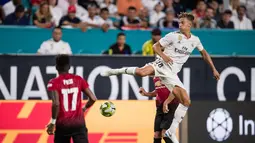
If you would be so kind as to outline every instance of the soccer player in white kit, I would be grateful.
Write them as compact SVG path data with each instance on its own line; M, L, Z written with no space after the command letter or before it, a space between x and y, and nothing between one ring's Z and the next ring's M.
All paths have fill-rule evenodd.
M147 64L143 67L140 68L136 67L125 67L117 69L111 69L101 72L101 76L109 76L113 75L126 74L140 76L142 77L147 76L152 76L159 77L164 85L168 88L171 93L166 101L165 101L163 109L164 112L168 112L167 105L176 97L180 102L180 103L175 112L174 118L170 127L166 132L165 136L170 138L174 143L179 143L175 134L177 127L184 117L190 105L190 99L183 84L178 77L177 74L181 70L183 65L187 60L194 49L197 48L200 52L203 58L209 65L212 70L214 76L216 80L219 80L220 75L216 69L211 58L207 52L204 48L198 37L194 35L190 32L194 18L193 14L185 13L181 13L179 16L179 27L180 31L176 32L172 32L166 35L153 45L153 48L157 56L156 60L154 62Z

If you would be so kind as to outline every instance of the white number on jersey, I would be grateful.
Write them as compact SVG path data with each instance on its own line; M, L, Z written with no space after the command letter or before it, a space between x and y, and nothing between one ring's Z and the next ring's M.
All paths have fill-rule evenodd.
M68 96L69 94L72 95L72 100L71 111L75 111L76 110L77 100L78 92L78 88L76 87L68 89L62 89L61 92L63 95L63 102L65 111L69 111L68 102Z

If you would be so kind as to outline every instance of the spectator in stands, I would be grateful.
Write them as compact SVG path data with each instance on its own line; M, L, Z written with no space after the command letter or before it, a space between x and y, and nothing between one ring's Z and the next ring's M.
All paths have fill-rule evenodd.
M144 8L143 7L141 0L117 0L117 4L118 12L121 16L126 15L128 15L129 8L132 7L133 7L137 10L142 9L140 8ZM138 13L138 11L136 11L136 16Z
M214 18L213 16L214 20L219 21L221 19L221 15L218 1L216 0L211 0L213 1L209 2L209 6L214 10Z
M10 1L4 4L2 8L4 13L4 16L6 16L14 12L16 7L17 6L22 4L22 1L20 0L10 0Z
M96 6L94 5L89 5L88 8L89 15L85 18L84 17L83 22L85 22L89 28L100 28L104 31L107 31L109 29L109 25L105 23L103 19L100 16L96 15Z
M25 9L23 5L18 5L16 8L14 13L12 13L5 18L4 23L6 25L29 25L29 19L25 14Z
M252 28L252 24L251 20L246 17L246 7L244 6L239 6L237 9L237 16L234 16L230 19L233 21L235 29L247 30L251 30Z
M108 55L117 54L128 55L132 54L131 47L127 44L126 43L126 37L124 33L119 33L117 36L117 42L111 46L110 46L109 50L104 53L106 54L110 54Z
M36 7L40 6L41 3L46 1L44 0L30 0L30 2L32 6L36 6Z
M237 16L237 9L240 5L240 0L230 0L230 4L228 10L229 8L232 12L232 16Z
M192 12L196 19L197 17L199 19L204 17L206 12L206 7L207 7L205 2L204 1L200 1L197 3L196 10L195 8Z
M217 22L217 28L226 29L234 29L234 23L230 20L232 15L232 14L231 10L225 10L222 16L222 19L221 20Z
M128 12L127 16L122 17L121 21L120 22L120 28L125 28L123 27L132 28L139 28L140 26L140 19L137 17L136 12L137 14L137 9L134 7L130 7L128 8Z
M63 13L60 7L56 6L58 5L57 1L58 2L57 0L48 0L50 12L53 18L53 21L56 26L60 25L59 24L60 19L63 17Z
M68 13L67 9L68 11L68 7L73 5L74 7L75 5L76 13L76 17L77 17L82 20L83 18L88 16L88 13L86 9L85 9L81 6L77 4L77 0L58 0L58 7L60 7L64 16L65 15Z
M103 8L107 8L109 11L110 17L118 17L118 10L116 6L117 5L112 4L112 0L104 0L104 2L100 4L100 8L102 9Z
M145 56L153 56L155 54L153 49L153 45L161 39L161 33L160 29L156 28L157 29L153 29L151 33L152 37L152 38L144 43L142 49L142 55Z
M165 12L170 10L174 11L173 2L173 0L162 0L164 7L163 11Z
M149 27L150 26L149 19L149 12L147 8L141 8L139 12L140 26L141 26L140 29L145 29Z
M156 4L157 4L161 1L159 0L142 0L142 5L143 3L144 8L148 9L149 14L151 15L154 11Z
M174 0L173 4L172 4L176 15L174 16L178 17L178 16L181 12L185 12L186 10L185 6L181 4L180 0Z
M166 29L179 28L178 20L179 19L175 18L175 14L173 10L168 10L166 13L166 17L163 18L159 20L158 25L159 28L164 29L164 28Z
M166 16L164 12L162 11L163 9L163 5L162 7L161 3L159 3L155 5L155 9L150 16L150 25L154 27L156 27L159 20L164 17Z
M52 33L52 39L50 39L46 41L43 42L38 50L37 54L48 55L65 54L72 54L72 52L70 46L66 41L65 43L62 39L61 41L62 37L62 29L58 27L55 27Z
M108 25L109 29L115 29L113 22L109 17L109 12L108 8L102 8L100 12L100 16L103 20L107 27Z
M34 25L38 26L36 27L45 28L49 28L53 26L52 20L52 16L49 9L49 5L45 2L44 2L40 4L40 7L34 15L33 17L33 21Z
M80 19L77 17L76 16L76 7L73 5L72 5L68 7L68 14L65 16L61 18L59 25L66 28L80 28L83 30L81 31L86 31L86 25L82 23Z
M214 15L214 10L211 8L209 6L206 10L206 14L204 18L202 18L199 20L200 28L210 28L208 29L212 28L216 28L217 22L213 19Z
M97 12L99 8L100 8L98 4L95 0L78 0L78 4L82 6L84 8L88 10L88 6L91 5L95 5L97 9Z

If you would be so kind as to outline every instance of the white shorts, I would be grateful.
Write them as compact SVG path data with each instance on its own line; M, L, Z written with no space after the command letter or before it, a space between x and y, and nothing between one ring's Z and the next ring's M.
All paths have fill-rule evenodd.
M160 78L162 83L168 88L171 93L173 89L176 86L178 86L186 90L183 84L180 80L176 72L173 71L177 71L173 68L176 68L172 65L169 65L159 59L158 59L153 62L147 64L147 65L151 65L154 69L155 75L155 77L159 77Z

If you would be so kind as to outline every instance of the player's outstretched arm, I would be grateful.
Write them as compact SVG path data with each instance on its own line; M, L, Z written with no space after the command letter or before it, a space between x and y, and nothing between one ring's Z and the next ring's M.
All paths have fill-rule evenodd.
M57 91L49 91L48 94L51 98L52 100L52 117L51 122L47 127L47 132L49 135L53 134L54 128L56 121L59 111L59 96Z
M141 95L151 97L156 97L157 94L155 90L151 92L147 92L143 89L145 88L140 87L139 92Z
M167 56L162 52L163 46L160 46L162 45L158 42L154 44L153 47L154 52L160 56L166 63L168 63L172 64L172 62L173 62L171 58Z
M84 107L83 106L83 111L84 111L89 108L96 102L97 98L96 97L89 88L87 88L83 91L88 97L88 101Z
M213 74L216 80L219 80L220 76L216 68L215 67L213 62L210 56L205 49L204 49L200 51L200 53L205 61L208 63L213 72Z

